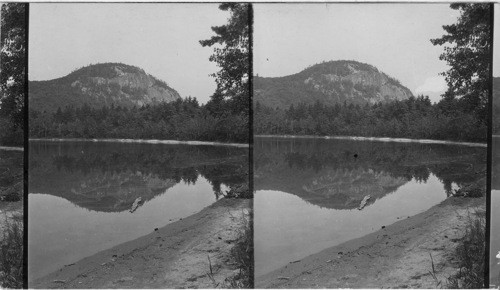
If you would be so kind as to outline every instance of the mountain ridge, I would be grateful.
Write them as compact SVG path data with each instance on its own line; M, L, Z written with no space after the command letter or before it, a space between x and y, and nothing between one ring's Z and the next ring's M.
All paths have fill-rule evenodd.
M254 78L254 101L270 107L285 107L302 102L311 104L317 101L330 105L346 103L361 104L383 102L406 99L414 95L411 91L397 80L391 77L372 65L352 60L337 60L315 64L295 74L279 77L261 77L257 75Z
M35 110L50 112L68 106L80 107L85 104L95 108L106 106L117 106L128 107L174 101L180 98L179 93L164 82L147 73L141 68L121 63L109 63L92 64L75 70L65 76L51 80L35 81L29 81L29 95L30 107Z

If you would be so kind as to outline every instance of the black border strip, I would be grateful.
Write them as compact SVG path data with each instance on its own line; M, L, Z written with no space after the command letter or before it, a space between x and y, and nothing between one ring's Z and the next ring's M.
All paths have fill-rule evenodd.
M28 215L28 184L29 152L29 102L28 98L29 84L28 76L29 58L29 3L25 3L25 58L24 91L24 165L23 208L23 220L24 224L23 229L23 288L28 289Z
M487 128L488 126L487 147L487 165L486 188L486 220L485 243L485 250L484 281L484 288L488 289L490 284L490 259L489 261L491 244L490 241L491 217L491 204L492 160L492 142L493 110L493 82L494 38L494 3L490 3L490 69L489 84L488 107L488 121Z
M250 216L250 224L252 235L252 245L254 254L252 258L253 267L252 268L252 275L250 279L251 288L255 288L255 273L254 269L255 265L254 228L254 183L254 170L254 161L253 146L254 142L253 123L253 4L247 1L248 9L249 40L249 70L248 75L249 97L249 165L249 176L248 174L249 182L249 191L251 192L252 196Z

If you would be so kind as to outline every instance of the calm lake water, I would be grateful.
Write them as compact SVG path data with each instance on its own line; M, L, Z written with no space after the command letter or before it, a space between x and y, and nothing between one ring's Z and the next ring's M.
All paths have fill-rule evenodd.
M497 137L492 139L492 180L491 203L491 210L490 247L490 284L500 286L500 259L496 258L496 256L500 251L500 147L500 138Z
M246 182L248 170L248 149L218 146L163 145L78 142L30 142L28 250L29 254L28 269L30 281L103 250L152 232L157 228L191 215L216 201L229 186ZM134 212L130 212L133 203L140 196L143 202Z
M256 190L254 209L255 276L259 276L322 250L365 235L397 221L422 212L441 202L462 186L485 176L477 173L485 168L487 148L451 145L341 140L287 138L255 138L254 151L254 186ZM362 210L357 209L366 195L372 196Z

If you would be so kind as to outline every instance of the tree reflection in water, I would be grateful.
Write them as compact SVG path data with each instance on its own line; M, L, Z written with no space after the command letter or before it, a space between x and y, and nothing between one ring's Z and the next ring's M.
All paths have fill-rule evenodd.
M254 152L255 160L255 190L276 190L294 194L309 202L323 207L341 209L356 208L366 195L372 195L369 204L396 190L401 186L412 180L422 183L426 183L431 174L439 178L448 197L454 193L454 186L459 187L486 178L486 148L439 144L430 144L321 139L289 138L255 138Z
M64 198L79 206L92 210L112 212L128 210L136 198L141 197L145 203L180 182L190 185L196 184L199 176L206 178L211 184L217 199L223 195L222 185L231 187L248 181L248 149L220 146L156 145L148 144L99 143L89 142L30 142L29 177L29 193L46 193Z

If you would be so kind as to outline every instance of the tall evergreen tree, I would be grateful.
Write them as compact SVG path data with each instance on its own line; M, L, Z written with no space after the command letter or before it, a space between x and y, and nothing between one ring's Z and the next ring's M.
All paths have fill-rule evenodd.
M444 45L444 51L439 58L446 61L450 65L450 69L446 72L442 73L446 78L448 88L444 98L451 99L461 96L462 108L476 112L483 122L486 123L487 117L487 105L490 86L491 56L491 48L490 37L491 25L490 12L492 8L492 4L484 3L455 3L450 5L451 8L460 12L460 16L455 24L442 26L447 33L439 38L431 40L432 44L437 45Z
M212 101L210 102L218 106L222 105L223 101L227 100L230 108L235 112L242 112L248 115L250 100L250 89L248 85L250 66L250 32L249 15L251 11L251 5L239 3L224 3L219 6L221 10L230 12L230 16L226 25L212 27L212 31L216 34L209 39L200 41L201 46L214 46L214 52L209 61L215 62L220 67L219 71L212 75L216 78L217 88Z

